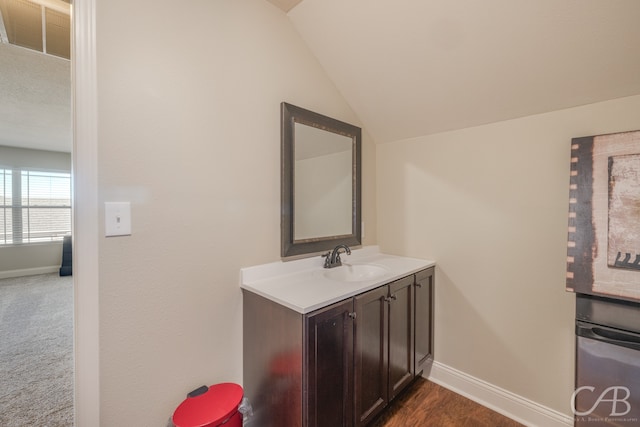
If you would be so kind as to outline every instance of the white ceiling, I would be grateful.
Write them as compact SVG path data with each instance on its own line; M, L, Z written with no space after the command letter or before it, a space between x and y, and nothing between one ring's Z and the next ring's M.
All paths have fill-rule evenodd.
M276 6L285 12L287 12L290 10L302 1L303 0L266 0L268 1Z
M70 152L72 147L71 86L71 71L69 58L70 48L70 0L44 0L14 1L0 0L0 145L64 152ZM42 54L43 49L58 56ZM45 32L41 23L45 16Z
M556 110L640 93L640 0L304 0L287 14L376 142L387 142Z
M70 152L72 147L71 90L71 76L70 61L6 43L0 43L0 145L66 152Z
M298 0L267 0L285 10L292 21L376 142L386 142L556 110L640 93L640 0L305 0L295 6ZM0 43L0 144L61 151L71 151L70 61Z

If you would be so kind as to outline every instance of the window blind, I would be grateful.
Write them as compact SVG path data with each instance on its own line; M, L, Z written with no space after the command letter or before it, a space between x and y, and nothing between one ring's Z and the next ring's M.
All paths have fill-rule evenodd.
M9 169L0 169L0 245L8 245L61 240L63 236L71 232L71 181L70 174L52 171Z

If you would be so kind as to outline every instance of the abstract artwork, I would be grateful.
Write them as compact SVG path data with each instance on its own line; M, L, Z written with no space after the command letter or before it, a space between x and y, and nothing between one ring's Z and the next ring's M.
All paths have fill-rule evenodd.
M640 301L640 131L613 134L574 138L571 147L571 165L566 288L571 291Z
M640 227L637 223L640 219L640 153L635 155L617 156L609 157L609 183L608 266L613 267L626 268L640 270Z

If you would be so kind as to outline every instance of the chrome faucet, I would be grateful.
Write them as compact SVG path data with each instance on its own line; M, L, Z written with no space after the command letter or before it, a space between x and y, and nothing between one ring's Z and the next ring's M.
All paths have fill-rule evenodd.
M351 250L346 244L342 244L336 246L333 250L322 255L325 259L324 268L332 268L341 266L342 262L340 256L340 249L344 249L345 253L350 256Z

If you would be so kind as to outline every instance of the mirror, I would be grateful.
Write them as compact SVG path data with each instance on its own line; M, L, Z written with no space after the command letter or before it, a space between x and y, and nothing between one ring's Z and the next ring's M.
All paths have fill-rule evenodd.
M281 198L282 202L281 221L281 256L286 257L319 252L333 248L340 243L358 247L361 243L361 129L347 123L283 102L281 106Z

